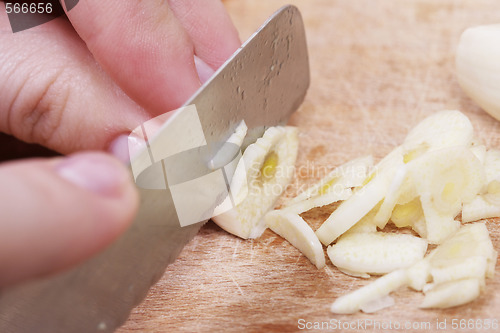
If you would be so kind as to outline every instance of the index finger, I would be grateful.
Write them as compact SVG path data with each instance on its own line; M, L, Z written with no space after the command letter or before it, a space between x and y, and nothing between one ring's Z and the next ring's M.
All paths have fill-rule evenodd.
M194 64L194 48L190 38L165 0L108 0L104 1L94 0L80 0L76 6L67 13L68 18L95 58L103 68L129 96L153 114L160 114L180 106L200 87L200 81Z

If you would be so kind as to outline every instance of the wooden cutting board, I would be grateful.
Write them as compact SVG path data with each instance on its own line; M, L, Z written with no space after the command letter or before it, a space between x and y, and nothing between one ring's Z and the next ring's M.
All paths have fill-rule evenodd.
M500 13L497 0L403 0L298 0L290 1L301 10L305 21L310 57L312 83L305 101L289 122L300 128L301 136L296 178L282 201L294 195L300 187L313 183L329 170L355 157L371 154L378 160L401 142L409 129L426 116L443 109L459 109L469 116L475 128L477 137L491 147L500 148L500 124L475 105L460 89L454 74L454 53L460 34L468 26L500 22ZM142 304L136 308L119 332L265 332L298 331L301 327L319 322L327 322L329 330L340 331L338 320L352 326L343 331L386 331L405 325L423 328L407 331L435 331L446 319L446 332L488 331L478 327L488 319L500 320L500 264L495 278L488 281L485 294L468 305L446 310L423 310L416 308L422 299L422 294L404 288L394 293L397 305L374 314L336 315L330 313L329 306L335 298L370 282L344 275L329 263L325 269L318 270L297 250L268 229L258 240L242 240L226 233L211 222L206 224L167 271ZM229 0L225 4L244 40L263 23L265 19L286 2L281 0ZM496 249L500 250L500 220L487 220L487 225ZM306 217L316 229L332 210L327 208ZM478 329L459 329L466 323ZM452 328L454 318L458 328Z

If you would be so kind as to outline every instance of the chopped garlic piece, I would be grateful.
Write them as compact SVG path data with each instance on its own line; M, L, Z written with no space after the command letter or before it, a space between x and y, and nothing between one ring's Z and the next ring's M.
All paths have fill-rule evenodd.
M383 229L389 220L396 205L401 192L403 182L407 179L407 168L402 164L395 172L394 177L390 185L387 193L377 213L374 217L374 222L379 228Z
M479 256L485 257L489 260L497 260L491 256L493 256L494 249L489 236L488 231L484 223L475 223L464 225L453 235L430 253L429 256L430 263L432 267L444 267L461 263L465 258Z
M359 221L353 226L346 231L343 235L344 236L351 233L359 233L376 232L377 230L377 226L374 222L374 218L380 208L381 202L374 207L374 208Z
M436 113L428 117L423 120L409 132L402 146L405 152L415 154L418 150L420 155L427 152L455 146L461 146L468 147L472 143L473 135L473 127L468 118L461 112L454 110L444 110Z
M331 306L331 312L339 314L351 314L357 312L363 307L379 299L387 296L391 292L406 284L408 280L407 274L405 270L396 270L379 278L365 286L350 293L337 298Z
M458 230L461 222L454 220L455 213L444 213L437 210L433 203L433 199L429 195L421 196L422 209L424 213L425 223L425 231L421 231L426 234L426 239L432 244L440 244L448 237Z
M500 150L494 149L490 149L486 151L484 161L484 165L486 176L486 180L488 183L494 180L500 180Z
M489 218L498 217L500 216L500 205L496 205L491 203L484 199L484 196L478 195L474 200L470 202L463 205L462 212L462 222L469 222L476 221Z
M304 212L317 207L321 207L329 204L348 199L352 194L352 189L347 188L340 191L336 191L328 192L322 195L309 198L303 201L300 201L288 206L282 209L298 214Z
M432 268L430 272L434 284L438 284L450 281L463 279L466 278L476 278L484 281L487 269L487 258L483 256L473 256L471 257L465 258L462 262L453 264L448 266L436 268Z
M328 245L331 243L360 220L378 204L383 199L390 182L387 176L383 174L378 174L367 184L354 192L352 196L342 203L338 207L321 226L315 233L324 245Z
M409 267L423 258L427 248L427 242L420 238L411 235L405 234L374 232L376 233L354 233L346 234L339 238L336 244L328 247L327 252L330 259L335 266L347 271L364 274L364 273L381 274L391 272L397 269Z
M292 205L312 198L319 197L333 193L340 193L349 188L361 185L373 163L373 156L367 156L365 157L359 158L346 163L336 168L328 174L317 183L313 185L289 201L288 205Z
M426 292L425 297L420 306L422 308L448 308L464 304L470 302L478 297L480 293L482 285L480 279L474 278L465 279L448 282L434 286Z
M299 214L314 208L324 206L339 201L348 199L352 194L351 187L359 186L366 177L368 170L373 165L373 159L370 155L366 157L359 158L344 164L338 167L332 171L321 180L297 196L291 199L285 208L287 211Z
M485 176L482 165L480 162L468 148L464 147L451 147L436 151L430 152L413 162L409 171L420 195L427 193L432 197L433 203L436 209L444 213L456 214L460 211L462 202L471 202L484 186L485 180Z
M291 243L295 247L301 251L319 270L325 266L325 260L322 246L311 227L298 215L282 210L275 210L266 214L264 218L267 226L273 231Z
M486 152L484 164L484 168L486 176L486 181L485 192L482 197L489 203L493 205L500 206L500 151L495 149L491 149Z
M381 297L374 300L365 304L360 307L361 311L365 313L374 313L381 310L392 306L396 304L394 300L391 296L387 295L382 297Z
M454 221L455 216L459 213L463 203L471 202L484 186L485 178L483 168L480 162L468 148L459 146L433 151L408 164L410 174L419 193L426 224L426 238L432 243L438 244L458 229L459 222Z
M213 221L228 232L245 239L259 237L266 228L263 218L264 214L271 209L290 181L294 173L294 168L298 147L298 130L293 127L278 127L268 128L263 136L246 148L236 168L231 184L231 189L238 189L233 193L236 206L231 210L214 217ZM246 186L240 184L247 184Z

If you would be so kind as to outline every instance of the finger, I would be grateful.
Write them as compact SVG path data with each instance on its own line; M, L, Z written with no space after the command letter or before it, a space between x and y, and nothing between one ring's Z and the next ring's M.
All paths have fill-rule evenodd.
M31 277L45 275L65 268L79 262L101 250L127 228L132 220L137 208L138 202L136 191L126 168L113 158L102 153L83 153L64 158L49 160L39 159L8 163L0 166L0 221L0 285L10 284Z
M238 48L241 44L237 31L232 22L224 6L220 0L168 0L173 11L193 41L196 55L213 68L216 69L226 61Z
M113 139L122 133L128 133L143 122L148 119L148 114L125 94L102 70L67 20L57 19L23 32L12 34L6 15L0 15L0 131L10 134L26 142L37 143L62 153L68 153L85 149L107 149Z
M109 0L105 1L93 0L80 0L76 6L67 13L69 19L96 59L124 91L136 101L154 114L161 114L180 106L199 88L200 84L194 62L194 52L191 40L165 1L159 0Z

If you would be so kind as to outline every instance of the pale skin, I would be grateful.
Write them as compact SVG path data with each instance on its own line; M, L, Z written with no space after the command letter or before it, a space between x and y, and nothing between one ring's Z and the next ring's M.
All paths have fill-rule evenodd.
M13 34L3 5L0 6L0 130L21 140L41 144L65 155L57 158L21 160L0 164L0 287L65 269L101 251L130 225L138 208L138 198L135 186L125 166L115 155L123 159L126 148L126 134L146 120L182 105L200 86L240 45L238 34L220 0L82 0L67 14L68 19L60 18L31 29Z

